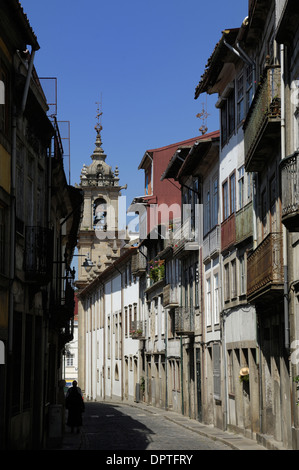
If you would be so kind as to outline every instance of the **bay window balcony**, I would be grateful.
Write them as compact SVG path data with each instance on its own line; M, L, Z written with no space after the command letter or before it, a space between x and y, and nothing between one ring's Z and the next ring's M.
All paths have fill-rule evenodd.
M169 308L174 307L178 307L179 303L179 287L177 286L172 286L171 284L167 284L163 289L163 307Z
M175 331L177 335L185 335L190 336L194 335L195 331L194 316L194 309L193 305L188 307L177 307L175 310Z
M280 104L281 89L280 66L267 66L263 74L257 87L256 92L243 126L244 132L245 160L245 165L246 171L258 172L263 169L267 155L272 155L276 145L280 143L281 102Z

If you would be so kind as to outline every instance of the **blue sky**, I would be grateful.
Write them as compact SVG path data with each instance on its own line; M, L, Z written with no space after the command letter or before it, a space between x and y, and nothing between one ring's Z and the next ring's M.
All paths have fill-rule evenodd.
M218 112L213 105L217 99L203 96L194 101L194 92L210 56L224 29L239 27L248 12L248 0L184 0L138 0L84 0L52 0L48 2L33 0L20 0L41 47L35 58L35 66L40 77L57 77L58 89L58 121L70 121L71 184L79 183L82 166L91 162L90 157L94 149L97 102L102 100L103 149L107 155L107 162L113 169L118 166L121 185L128 184L128 189L123 193L129 203L136 196L143 194L144 177L138 166L146 150L164 146L200 135L199 128L202 123L196 116L202 109L203 102L209 114L207 122L208 132L218 129Z

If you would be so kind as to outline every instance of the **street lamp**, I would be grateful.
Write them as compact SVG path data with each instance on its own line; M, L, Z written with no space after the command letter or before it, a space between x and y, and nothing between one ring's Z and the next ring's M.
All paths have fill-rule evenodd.
M88 258L85 258L85 260L83 264L82 265L85 269L87 273L89 273L94 265L92 261L91 261L88 256Z

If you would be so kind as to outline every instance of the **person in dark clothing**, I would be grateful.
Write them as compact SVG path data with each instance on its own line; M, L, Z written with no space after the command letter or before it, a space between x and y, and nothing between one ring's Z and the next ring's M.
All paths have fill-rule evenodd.
M82 413L85 409L85 407L81 391L77 386L77 382L73 380L73 386L68 390L66 398L66 409L68 410L68 414L67 425L71 428L71 432L74 432L74 428L77 427L77 433L82 425Z

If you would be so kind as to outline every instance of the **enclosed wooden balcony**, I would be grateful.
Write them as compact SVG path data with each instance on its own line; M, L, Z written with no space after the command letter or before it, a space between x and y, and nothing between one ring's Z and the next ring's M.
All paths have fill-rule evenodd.
M138 251L132 256L132 260L131 269L133 275L137 275L138 276L146 272L147 264L147 260L146 256L142 252Z
M281 102L280 104L281 89L280 66L267 66L264 72L257 87L255 95L245 121L244 126L245 165L246 171L258 172L262 170L268 157L272 155L280 141Z
M241 244L250 238L253 234L253 207L252 201L239 210L236 214L236 245Z
M163 307L168 308L174 307L178 307L179 306L179 302L178 287L167 284L163 289Z
M218 224L216 227L215 227L204 237L203 242L203 260L204 262L211 258L217 256L220 250L220 228Z
M175 331L177 335L185 335L190 336L194 335L195 331L194 316L194 309L191 305L190 307L177 307L175 310Z
M281 198L282 208L282 222L290 232L299 232L299 151L296 152L282 160L280 167L281 173L281 188L282 194Z
M236 218L235 213L232 213L226 220L222 222L221 227L221 251L223 252L227 250L232 246L235 244L236 238Z
M277 233L270 233L259 245L248 258L247 263L247 297L250 302L265 301L270 295L272 300L275 294L281 294L283 290L283 270L282 247L282 232Z

